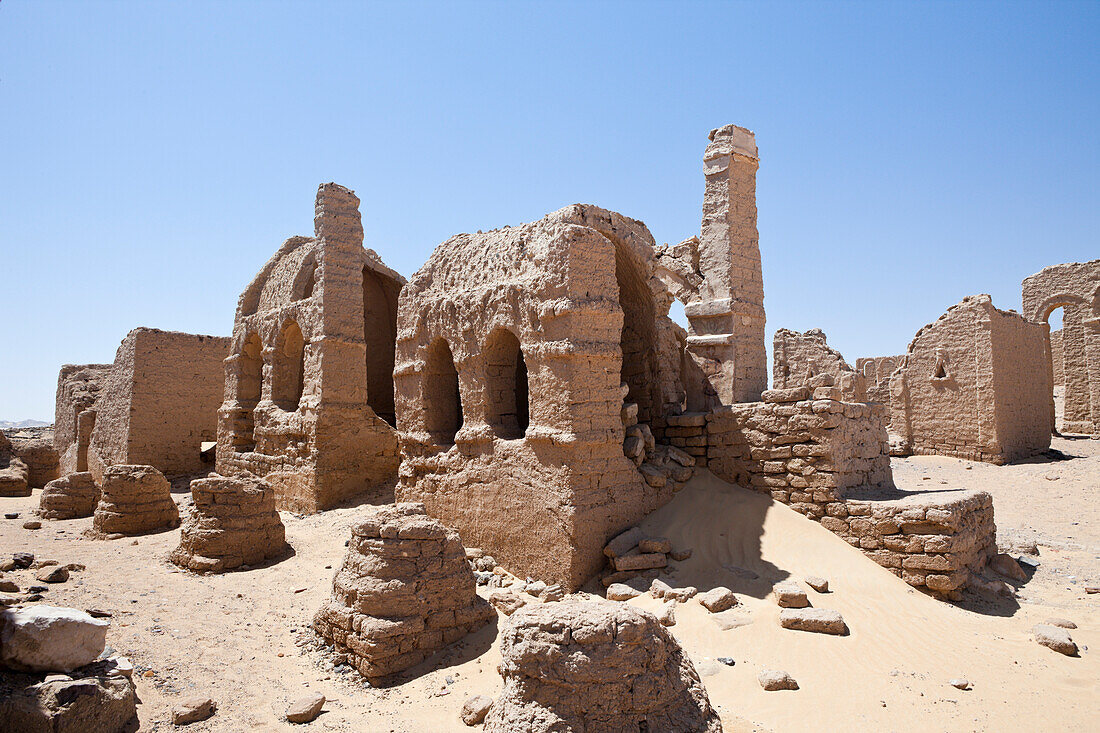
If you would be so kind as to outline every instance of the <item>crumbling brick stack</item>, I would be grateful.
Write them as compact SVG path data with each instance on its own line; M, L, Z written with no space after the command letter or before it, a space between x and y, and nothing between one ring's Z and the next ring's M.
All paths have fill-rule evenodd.
M958 600L972 573L978 573L997 552L992 497L985 491L959 491L931 496L911 496L892 500L889 494L875 498L846 499L843 503L827 505L829 515L821 519L822 525L839 535L911 585L924 589L939 597Z
M827 504L839 501L844 489L865 486L879 487L892 485L883 408L875 404L841 402L839 389L832 387L798 388L764 391L764 402L739 404L721 408L708 416L708 467L719 477L769 494L815 520L825 516Z
M349 657L349 663L373 683L410 667L487 623L495 615L488 603L475 594L475 579L467 563L459 534L426 514L422 503L401 503L371 508L364 520L352 528L352 536L344 562L333 582L333 595L314 617L314 627L320 635Z
M553 731L677 731L696 733L720 733L722 726L693 665L676 640L652 614L621 603L599 600L529 605L515 613L501 633L501 661L499 668L505 686L485 719L485 730L496 733L549 733Z
M93 515L100 498L100 490L90 472L78 472L49 482L43 490L40 497L39 516L46 519L62 520L88 517Z
M707 416L708 468L721 478L769 495L824 525L907 582L942 598L956 599L974 572L979 571L995 551L992 499L984 492L953 492L946 496L907 496L893 489L888 453L885 405L843 402L836 387L798 388L763 392L764 402L729 406Z
M839 351L828 346L825 333L820 329L812 329L802 333L786 329L778 329L773 340L773 388L784 389L802 386L823 386L827 383L815 382L815 378L824 376L829 378L827 385L839 387L844 400L850 402L867 402L865 378L845 361Z
M31 495L31 488L28 483L29 470L26 464L19 458L14 455L11 443L7 436L0 432L0 496L11 497L21 497Z
M12 449L14 454L28 466L28 485L33 488L41 488L51 481L60 477L58 453L53 445L52 439L42 438L17 439L12 442Z
M286 553L285 528L276 509L274 490L265 482L249 477L232 477L212 476L192 481L190 485L193 502L184 512L180 544L170 558L176 565L200 572L224 572L245 565L255 565Z
M121 464L105 467L101 484L101 498L94 512L93 533L100 536L123 535L137 535L177 527L180 523L178 510L171 496L169 481L152 466L128 465Z

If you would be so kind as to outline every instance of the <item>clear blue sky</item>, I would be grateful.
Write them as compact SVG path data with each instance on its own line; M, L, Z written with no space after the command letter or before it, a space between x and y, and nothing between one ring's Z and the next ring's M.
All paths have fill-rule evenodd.
M56 374L61 363L109 362L126 331L139 325L201 333L230 334L237 296L286 236L312 233L312 203L317 183L334 180L355 189L362 200L367 244L407 277L451 234L529 221L571 202L591 202L645 221L659 242L676 242L699 231L703 183L701 156L709 129L731 121L755 130L761 156L757 199L769 329L821 327L846 357L902 353L917 329L969 293L989 292L1000 308L1020 308L1020 280L1048 264L1100 257L1100 3L512 3L37 2L4 0L0 4L0 258L5 308L0 324L0 419L52 418Z

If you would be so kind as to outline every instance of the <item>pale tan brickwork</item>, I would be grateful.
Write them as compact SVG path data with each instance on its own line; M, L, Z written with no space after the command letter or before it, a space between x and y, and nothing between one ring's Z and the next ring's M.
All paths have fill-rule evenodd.
M605 541L669 500L685 475L659 444L669 415L682 411L683 332L666 316L672 299L657 274L653 238L641 222L592 206L574 204L533 223L484 233L458 235L439 246L401 293L395 378L402 454L398 499L423 502L430 514L459 529L467 541L501 559L510 571L576 589L602 566Z
M264 478L274 489L279 508L296 511L319 511L370 488L392 484L397 472L398 454L392 379L397 297L405 279L384 265L376 253L364 248L358 198L348 189L331 182L320 186L315 201L315 237L290 237L271 258L240 297L234 325L231 352L224 365L224 401L218 413L217 472L226 475L247 472Z
M1051 351L1053 372L1053 386L1058 387L1065 385L1064 362L1063 331L1060 329L1051 331L1050 336Z
M839 387L845 400L851 402L862 402L866 400L866 387L864 377L850 366L838 351L828 346L825 333L819 329L812 329L803 333L785 329L778 329L773 340L773 371L772 388L783 389L801 386L821 386L814 381L814 377L825 374L833 378L830 385Z
M401 503L367 509L353 529L344 562L334 579L332 596L314 617L314 627L339 653L346 654L350 665L375 683L418 663L485 624L496 615L491 606L476 594L475 580L458 533L426 514L422 504Z
M42 518L59 520L80 518L92 516L100 499L100 491L90 472L71 473L48 483L41 493L38 513Z
M760 162L753 132L731 124L711 130L704 156L706 186L700 235L658 250L662 278L668 283L671 292L683 301L690 328L687 340L691 368L698 373L700 386L689 384L688 410L701 410L724 404L756 400L767 385L764 296L756 207L756 174Z
M1061 331L1062 372L1065 386L1063 432L1100 435L1100 259L1082 263L1070 263L1051 266L1025 279L1022 286L1023 312L1025 317L1035 322L1045 322L1056 308L1063 307L1063 327Z
M995 309L988 294L967 297L934 322L921 329L911 343L901 366L891 380L890 434L897 441L896 450L903 453L947 455L999 464L1032 455L1049 447L1053 410L1048 325L1030 322L1015 312Z
M247 565L255 565L286 554L285 530L275 506L274 490L264 482L250 477L225 477L214 475L190 482L192 503L184 507L179 545L170 556L171 561L180 566L198 572L220 573Z
M94 536L107 537L144 534L177 527L180 523L179 513L170 492L171 488L166 478L152 466L115 464L105 467L99 482L101 490L99 502L94 512L92 532Z
M216 439L217 410L222 394L222 363L229 351L229 338L138 328L131 331L121 343L111 369L94 405L95 417L88 456L88 468L99 481L106 466L120 464L149 465L169 476L188 474L203 468L200 452L202 442Z
M867 401L881 403L889 408L890 398L889 386L891 377L903 359L904 355L896 356L870 357L856 359L856 370L864 376Z
M88 471L88 454L95 417L94 406L111 370L111 364L90 364L86 365L65 365L61 367L56 390L54 432L54 444L59 456L59 472L62 476L76 472Z

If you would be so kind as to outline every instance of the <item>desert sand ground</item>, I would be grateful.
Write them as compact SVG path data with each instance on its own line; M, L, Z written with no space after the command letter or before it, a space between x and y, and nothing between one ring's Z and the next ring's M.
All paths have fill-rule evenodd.
M692 658L728 731L867 730L886 731L1095 730L1100 712L1100 595L1086 595L1084 588L1100 581L1100 441L1054 438L1054 454L1001 468L947 458L917 457L892 461L898 487L917 492L979 487L994 494L998 528L1016 544L1037 543L1041 565L1016 599L971 597L958 606L939 602L914 590L820 526L768 498L733 487L702 471L670 504L644 521L643 528L695 553L664 577L673 585L728 586L738 594L741 605L715 617L693 600L677 608L673 632ZM494 624L380 690L367 686L353 673L332 670L309 627L311 616L325 598L357 511L354 506L305 517L282 513L294 555L269 566L218 576L198 576L180 571L165 559L178 542L178 530L131 539L98 541L82 537L92 520L47 521L41 530L22 529L38 502L38 490L32 497L0 500L3 512L20 512L18 520L0 520L0 553L29 550L39 557L86 564L66 583L49 587L43 602L113 612L107 644L134 661L141 731L171 730L170 707L181 695L209 695L219 704L215 717L188 727L190 731L299 730L282 719L287 702L307 690L319 690L329 698L323 714L305 729L345 731L461 731L459 711L466 696L499 691ZM776 580L821 575L833 586L828 594L810 593L812 605L841 611L852 633L842 638L781 629L769 591ZM1070 633L1082 649L1079 658L1064 657L1031 641L1030 626L1054 617L1070 619L1080 627ZM755 679L760 668L785 669L800 683L798 691L764 692ZM24 588L33 583L31 570L8 574ZM970 691L955 690L948 681L961 676L973 683ZM658 602L643 595L630 603L656 610ZM733 667L716 662L718 657L733 657Z

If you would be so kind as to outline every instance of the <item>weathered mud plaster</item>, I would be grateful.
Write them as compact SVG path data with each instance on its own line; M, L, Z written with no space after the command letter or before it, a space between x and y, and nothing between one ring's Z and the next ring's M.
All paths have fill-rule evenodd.
M1063 324L1060 341L1062 378L1065 386L1062 431L1100 436L1100 259L1082 263L1069 263L1050 266L1024 280L1022 286L1023 314L1030 321L1047 322L1055 308L1063 307ZM1050 427L1054 428L1052 412ZM1054 372L1053 363L1047 367Z
M364 248L358 198L348 189L331 182L319 186L315 209L315 236L288 238L239 298L229 357L224 361L224 401L218 413L217 471L224 476L247 472L264 478L275 490L277 507L284 510L315 511L327 508L350 496L395 481L398 459L392 377L397 298L405 279L385 265L374 251Z

